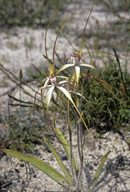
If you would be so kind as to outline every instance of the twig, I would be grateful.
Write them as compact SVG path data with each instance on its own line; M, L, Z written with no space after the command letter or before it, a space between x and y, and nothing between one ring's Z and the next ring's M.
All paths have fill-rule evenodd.
M113 48L114 53L116 58L117 64L118 62L119 69L121 76L122 82L124 86L126 95L127 93L127 89L124 81L123 74L121 67L120 61L117 53L115 49Z

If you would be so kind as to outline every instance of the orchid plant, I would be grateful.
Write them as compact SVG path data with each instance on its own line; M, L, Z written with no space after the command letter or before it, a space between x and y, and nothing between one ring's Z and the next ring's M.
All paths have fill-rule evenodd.
M54 17L51 19L46 29L45 36L45 52L48 64L49 72L49 76L46 77L42 82L43 85L39 88L35 94L35 99L34 103L36 102L36 98L39 91L41 91L41 101L44 105L43 100L45 96L46 100L45 102L46 106L47 115L53 131L58 140L64 149L69 161L71 172L65 167L56 150L51 143L46 137L43 139L50 149L55 157L57 161L63 172L62 174L48 164L34 157L21 153L7 149L3 149L4 152L10 155L20 159L24 161L27 161L47 175L61 185L68 192L84 192L88 191L91 192L95 186L101 172L102 168L110 153L109 150L104 157L103 157L92 182L86 189L82 181L83 165L84 161L83 157L83 153L85 137L82 132L82 128L80 122L82 121L93 141L94 138L89 130L83 117L83 111L82 113L73 98L72 94L83 97L82 94L77 92L78 86L80 79L80 75L81 67L85 67L95 69L94 65L84 63L80 63L81 57L89 52L82 53L82 49L84 40L84 35L86 27L93 9L94 3L91 9L83 30L82 40L81 47L79 52L75 51L71 58L71 63L64 64L58 71L56 71L55 64L54 60L55 54L56 43L61 30L63 26L67 19L67 16L59 30L54 43L53 52L53 62L51 62L48 56L47 51L47 32L51 23L53 22ZM69 136L69 144L60 130L56 128L56 119L54 114L53 117L53 121L52 125L49 116L49 108L52 96L55 91L58 97L62 97L61 96L65 98L67 114L67 124ZM77 145L79 156L79 164L77 161L72 152L73 145L72 144L72 130L69 117L70 109L73 113L75 117L75 121L77 130ZM74 69L71 77L60 75L58 75L69 67L71 67ZM100 80L95 78L98 82L105 86L104 82ZM65 85L69 84L71 88L68 90ZM75 88L75 93L71 89ZM44 95L46 90L46 96ZM95 77L90 76L93 78Z

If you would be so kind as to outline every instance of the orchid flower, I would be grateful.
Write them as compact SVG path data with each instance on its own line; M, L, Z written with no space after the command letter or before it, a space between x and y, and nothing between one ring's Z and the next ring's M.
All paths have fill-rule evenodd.
M66 69L66 68L73 67L74 67L74 74L73 76L77 84L78 85L80 74L80 67L86 67L95 69L95 67L89 64L84 64L86 63L80 64L80 62L81 56L86 54L88 53L82 54L82 51L84 39L85 30L86 28L90 17L94 6L94 1L88 17L85 24L82 35L82 40L81 45L80 52L75 52L71 57L71 64L66 64L61 67L57 73L58 73Z
M76 110L81 119L87 130L93 140L94 140L94 139L85 122L82 116L73 100L70 93L68 93L70 92L66 90L63 86L64 85L67 83L71 83L70 82L69 80L63 80L58 82L57 79L60 78L64 79L68 79L68 77L62 76L55 76L57 75L49 77L48 77L44 79L44 85L37 91L41 90L43 92L42 97L43 95L45 90L48 89L47 92L46 97L47 113L48 113L49 106L52 96L53 92L57 89L61 91L61 94L62 92L65 96L72 104ZM35 96L36 98L36 95Z
M74 73L75 79L77 83L77 85L78 85L80 74L80 67L87 67L95 69L95 67L89 64L82 63L84 64L80 63L81 55L77 52L75 52L71 57L71 64L66 64L61 67L57 73L57 74L62 71L66 69L66 68L73 67L74 67L75 71Z
M52 97L53 93L56 89L60 90L67 98L68 99L72 102L72 99L70 94L63 86L66 84L70 83L69 80L65 80L68 79L68 77L62 76L58 76L54 75L56 76L50 76L45 79L44 80L44 85L39 89L42 90L42 91L44 95L44 92L47 88L46 102L47 108L47 112L48 112L50 101ZM64 80L58 82L58 80L59 78L64 79Z
M79 55L76 54L72 60L73 64L68 64L64 65L61 69L58 70L58 72L55 72L55 67L54 60L56 44L59 34L62 28L65 21L66 21L67 17L65 19L60 29L59 30L54 43L53 52L53 62L50 62L50 60L47 53L47 48L46 44L47 38L47 32L50 25L54 18L53 16L49 23L46 29L45 36L45 50L46 56L48 63L50 75L43 80L42 82L44 83L42 87L36 92L35 97L36 99L36 95L40 89L41 91L42 101L43 99L43 98L45 90L47 90L46 98L47 112L48 113L50 102L54 91L59 90L68 100L73 105L81 119L91 137L94 141L94 139L87 126L83 118L76 105L71 96L71 95L68 90L66 90L63 86L66 84L70 84L72 80L71 81L68 77L62 76L58 76L59 72L60 72L70 66L67 65L75 66L76 67L77 81L78 81L80 73L80 65L83 66L85 65L86 67L86 64L79 64L80 59ZM65 80L58 81L59 78L63 79ZM87 66L91 67L90 65ZM92 67L93 69L93 66Z

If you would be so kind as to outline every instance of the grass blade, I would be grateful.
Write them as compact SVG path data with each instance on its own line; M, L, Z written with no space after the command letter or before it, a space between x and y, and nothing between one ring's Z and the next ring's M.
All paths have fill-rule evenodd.
M91 192L94 187L96 184L100 175L102 168L108 157L111 151L109 150L103 157L96 172L94 176L94 178L91 186L89 190L89 192Z

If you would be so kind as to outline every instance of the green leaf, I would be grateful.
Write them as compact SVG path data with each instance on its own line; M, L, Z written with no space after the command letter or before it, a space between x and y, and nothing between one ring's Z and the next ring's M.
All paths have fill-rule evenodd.
M93 191L92 190L96 184L101 173L102 168L108 157L111 151L109 150L103 157L96 172L94 176L94 178L91 186L90 187L89 192Z
M64 137L62 133L59 129L55 129L55 131L59 140L60 140L64 149L69 160L71 160L70 153L70 147L68 143ZM77 172L79 168L78 169L78 165L76 160L74 156L75 155L72 155L73 163L75 172Z
M32 164L32 165L40 170L47 175L52 179L61 185L67 187L68 187L70 183L71 186L71 183L60 173L55 169L46 163L37 158L31 156L15 151L14 151L7 149L2 149L2 151L12 156L17 158L28 162Z
M50 139L48 139L45 137L44 136L44 140L47 145L50 149L55 157L62 170L67 177L71 184L72 186L73 184L73 182L71 176L64 165L59 156L54 147L49 140Z

